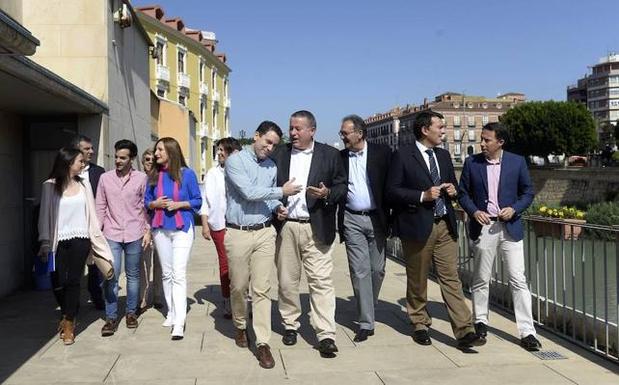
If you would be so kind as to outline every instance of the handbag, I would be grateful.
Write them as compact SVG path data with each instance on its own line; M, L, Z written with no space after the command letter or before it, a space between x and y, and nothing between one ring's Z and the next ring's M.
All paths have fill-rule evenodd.
M35 258L34 267L34 271L36 275L44 275L56 271L56 267L55 254L50 251L47 255L47 260L43 262L42 258Z
M101 273L104 280L109 280L113 278L115 273L113 265L111 261L99 255L91 248L90 253L88 259L94 263Z

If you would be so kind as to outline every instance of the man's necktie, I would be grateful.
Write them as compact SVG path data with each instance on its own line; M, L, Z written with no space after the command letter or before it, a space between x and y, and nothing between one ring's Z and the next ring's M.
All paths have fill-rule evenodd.
M430 170L430 174L433 182L435 186L440 186L441 182L436 161L434 156L434 152L431 148L425 151L429 155ZM446 212L445 207L445 203L442 197L440 197L435 200L434 215L436 217L442 217Z

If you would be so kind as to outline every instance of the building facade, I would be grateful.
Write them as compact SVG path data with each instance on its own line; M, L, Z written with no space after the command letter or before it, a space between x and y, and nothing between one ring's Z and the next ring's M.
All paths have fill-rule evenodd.
M604 57L600 58L597 64L591 66L591 73L587 74L582 78L578 79L577 84L568 86L567 89L567 100L585 104L596 122L598 128L598 132L601 141L607 141L609 132L603 132L602 128L610 124L616 125L619 120L619 54L612 53Z
M230 135L229 123L230 111L229 77L230 69L226 64L226 54L215 52L217 42L215 33L187 28L181 18L167 18L163 9L157 5L138 8L138 15L156 46L150 60L150 88L160 102L159 115L156 125L159 136L173 136L180 142L188 162L195 170L201 180L215 159L215 141Z
M35 37L23 24L23 2L19 0L0 0L0 156L3 160L0 164L0 197L0 209L8 219L0 223L0 298L21 287L30 287L32 283L32 268L35 254L38 248L36 229L37 208L42 183L49 173L54 158L59 148L68 144L76 133L99 129L102 121L109 113L109 105L31 59L37 50L43 50L46 40Z
M442 147L449 151L455 163L463 163L465 158L470 155L481 151L479 145L482 126L490 122L497 122L500 116L517 104L526 101L525 95L520 93L508 93L492 98L465 95L452 92L447 92L435 97L433 101L426 100L420 105L408 105L402 108L397 107L386 113L373 115L365 120L368 128L368 140L372 142L389 144L394 151L400 146L414 143L413 124L418 113L422 111L430 110L440 113L444 116L445 134ZM377 136L371 137L369 132L376 132Z
M109 107L108 113L87 118L89 124L80 124L80 133L91 137L97 150L97 163L106 168L112 167L114 159L114 143L121 139L131 139L142 150L152 145L153 134L150 119L150 97L148 53L153 44L128 0L49 0L45 1L31 0L0 0L2 2L12 2L19 5L16 9L23 23L34 35L42 37L41 46L31 59L102 101Z

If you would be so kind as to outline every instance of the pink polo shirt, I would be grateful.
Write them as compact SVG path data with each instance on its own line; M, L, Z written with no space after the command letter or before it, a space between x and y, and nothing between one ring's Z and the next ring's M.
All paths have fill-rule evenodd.
M488 191L488 197L487 212L491 217L495 217L499 215L500 210L498 198L499 180L500 180L501 166L500 160L492 160L486 159L487 163Z
M101 175L98 186L96 200L96 211L103 233L106 238L116 242L133 242L143 237L145 233L150 227L147 213L144 207L144 197L147 180L147 174L132 169L127 175L121 178L115 169L108 171Z

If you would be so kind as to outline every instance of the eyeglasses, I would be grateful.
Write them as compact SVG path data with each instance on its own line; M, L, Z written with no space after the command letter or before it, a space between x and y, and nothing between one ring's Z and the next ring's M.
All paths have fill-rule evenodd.
M153 161L153 158L151 157L145 157L144 160L144 162L148 162Z

